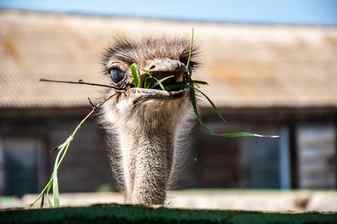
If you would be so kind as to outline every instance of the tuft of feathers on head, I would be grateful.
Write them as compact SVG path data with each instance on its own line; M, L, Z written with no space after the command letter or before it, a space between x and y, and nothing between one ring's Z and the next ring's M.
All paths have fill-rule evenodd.
M113 45L105 50L104 54L102 59L103 65L106 65L112 57L115 57L116 59L126 63L129 64L135 63L135 62L131 54L130 54L133 50L137 48L137 47L136 43L126 38L116 37L115 36Z
M157 58L168 58L178 60L186 65L187 63L190 52L190 40L183 38L175 38L171 39L167 38L145 38L138 41L132 40L125 38L115 37L112 46L106 49L103 55L102 62L104 66L108 65L110 60L116 60L130 65L133 63L140 65L144 65L145 61ZM190 65L193 71L200 63L196 61L199 51L197 46L193 46L191 53L191 58Z

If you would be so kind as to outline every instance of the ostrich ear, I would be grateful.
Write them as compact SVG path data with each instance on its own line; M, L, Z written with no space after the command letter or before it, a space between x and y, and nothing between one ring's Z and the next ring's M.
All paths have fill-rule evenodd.
M199 54L199 51L197 47L193 47L191 52L190 48L191 47L188 47L183 50L184 51L180 54L179 59L180 61L186 65L188 61L190 54L191 53L191 56L190 65L193 71L194 70L201 64L196 60L196 58Z

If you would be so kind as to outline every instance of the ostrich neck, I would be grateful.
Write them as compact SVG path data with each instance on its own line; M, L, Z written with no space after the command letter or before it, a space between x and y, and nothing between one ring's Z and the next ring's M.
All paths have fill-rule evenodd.
M124 178L126 194L126 202L136 204L145 204L149 205L156 204L163 204L165 199L166 189L171 169L173 157L175 125L176 121L173 119L173 115L168 113L165 114L157 112L148 115L140 114L130 118L121 125L119 133L120 139L120 147L122 155L121 160Z

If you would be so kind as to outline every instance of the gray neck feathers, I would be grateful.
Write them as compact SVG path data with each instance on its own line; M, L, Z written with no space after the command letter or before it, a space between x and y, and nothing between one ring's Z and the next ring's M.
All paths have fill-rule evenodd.
M156 204L163 204L165 200L167 188L175 161L175 148L177 131L184 119L186 112L186 99L179 99L167 101L153 100L142 103L135 108L132 104L130 100L114 105L115 110L110 106L105 106L105 119L110 121L117 130L117 134L119 139L119 168L122 173L127 203L151 205ZM113 113L113 116L106 116Z
M138 119L134 119L139 121L127 127L128 131L122 128L119 132L120 140L120 146L122 150L123 169L125 180L127 198L127 202L131 203L150 204L163 204L168 181L171 170L174 146L174 129L171 127L165 127L166 123L146 121L141 121Z

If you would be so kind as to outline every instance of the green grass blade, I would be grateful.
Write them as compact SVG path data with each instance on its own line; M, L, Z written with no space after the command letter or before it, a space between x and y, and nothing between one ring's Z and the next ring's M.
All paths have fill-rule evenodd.
M51 183L47 189L46 192L45 196L46 196L48 203L49 207L52 207L53 205L51 198L50 200L50 195L52 187L52 181Z
M194 88L192 87L190 87L190 100L195 114L200 123L202 123L201 120L200 116L198 111L196 98L195 95Z
M63 147L58 151L54 164L52 176L52 198L52 203L53 207L59 207L60 203L59 187L58 182L58 169L62 161L61 160L62 157L64 157L68 147L70 143L69 138L64 142L67 144L62 144Z
M192 76L191 72L190 65L192 54L194 39L194 31L192 28L192 32L190 44L189 55L188 60L186 65L187 69L187 73L186 80L188 84L190 93L190 100L195 114L200 125L207 129L211 135L213 132L213 130L209 128L208 127L208 126L204 124L202 120L198 110L196 97L195 94L195 89L193 81L191 77Z
M53 207L59 207L60 205L60 201L59 188L58 183L57 170L55 170L53 176L53 193L52 197L53 201Z
M158 78L153 77L157 82L162 90L166 91L165 87L163 85L160 81L161 80L156 79Z
M188 60L186 64L186 67L188 71L187 71L190 76L191 76L191 71L190 66L192 55L193 48L194 42L194 29L192 28L191 38L190 42L190 46Z
M165 77L159 80L156 78L152 76L152 78L156 80L156 82L154 86L151 88L154 88L159 85L160 85L160 86L162 90L166 90L166 89L163 84L163 82L167 80L175 77L174 75L170 75L170 76Z
M50 197L50 193L48 193L47 195L46 193L46 197L48 202L49 207L53 207L53 203Z
M54 163L52 175L49 180L48 182L37 197L31 204L32 207L43 195L49 195L51 188L53 191L52 199L51 205L54 207L59 207L60 203L59 199L59 195L58 174L58 170L60 167L68 151L69 147L77 132L88 118L95 112L96 107L93 107L91 111L85 116L75 128L69 137L58 147L57 146L58 150L59 150Z
M190 96L190 100L195 114L200 123L202 123L201 120L198 110L197 105L195 94L194 87L191 77L192 74L191 73L190 65L192 54L194 39L194 31L192 27L192 30L190 44L188 59L186 64L187 72L186 80L189 86Z
M277 138L280 136L274 135L264 135L248 132L244 132L244 131L242 132L229 132L220 134L216 134L217 136L221 136L227 138L233 138L248 137L252 137L269 138Z
M150 71L145 70L144 72L143 70L143 76L145 77L144 80L143 84L143 88L152 88L153 82L154 82L151 74Z
M225 123L227 123L227 122L221 114L216 106L213 102L204 92L197 88L194 89L197 91L204 96L204 97L209 103L212 107L213 110L220 119Z
M235 132L221 133L217 133L212 129L207 126L202 120L198 111L195 93L195 90L202 94L210 104L217 115L225 124L227 122L226 121L218 110L216 106L210 98L204 93L199 89L194 87L194 84L207 84L207 82L205 82L197 80L192 80L191 75L190 63L192 54L194 38L194 31L192 28L192 35L190 44L190 48L188 60L186 67L187 67L187 75L186 80L189 85L191 103L195 114L201 126L208 130L209 134L217 136L221 136L227 138L251 137L264 137L275 138L280 137L275 135L269 136L254 133L246 132Z
M47 183L44 187L40 193L30 205L31 208L40 198L42 198L45 193L49 191L52 185L52 178L50 178Z
M220 136L226 138L234 138L251 137L270 138L277 138L280 136L274 135L263 135L255 133L247 132L233 132L217 133L212 129L209 128L201 119L197 110L195 103L193 104L194 110L198 118L198 120L201 126L208 130L209 134L216 136ZM196 90L202 94L208 101L211 105L214 111L223 122L226 123L226 122L222 116L217 109L217 108L210 98L204 93L200 90L196 88L193 89Z
M143 84L144 88L151 88L152 83L151 82L152 79L150 77L146 76L144 79L144 83Z
M137 64L134 63L130 65L130 68L132 77L132 81L135 87L136 87L140 88L141 86L141 81L140 74Z

